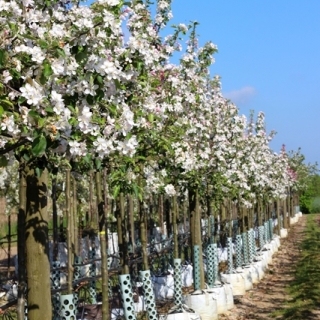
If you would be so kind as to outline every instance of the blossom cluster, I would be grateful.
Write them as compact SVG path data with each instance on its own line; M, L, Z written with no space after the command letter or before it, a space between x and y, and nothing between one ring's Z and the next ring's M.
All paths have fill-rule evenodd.
M159 33L173 16L169 0L158 0L155 18L148 2L132 1L124 6L120 0L98 0L89 6L61 1L44 2L40 0L31 0L19 2L0 0L0 55L1 59L0 82L1 103L0 114L0 150L13 149L24 141L24 150L34 157L44 156L48 159L66 158L72 162L80 162L84 159L97 160L111 164L114 171L124 165L133 174L127 175L126 183L132 185L139 175L134 173L139 171L145 182L145 192L154 193L161 190L170 196L176 195L177 185L182 190L188 186L209 184L213 186L212 192L221 197L230 196L240 198L244 206L251 206L257 199L267 195L274 198L283 197L296 180L295 174L291 171L288 158L283 153L275 154L268 145L273 136L266 133L263 113L258 114L256 122L241 115L235 105L222 96L219 76L211 77L209 71L214 62L213 55L218 49L211 41L200 47L196 35L196 22L190 25L178 24L171 34L162 39ZM187 34L189 38L186 49L177 65L171 62L172 54L184 47L179 36Z

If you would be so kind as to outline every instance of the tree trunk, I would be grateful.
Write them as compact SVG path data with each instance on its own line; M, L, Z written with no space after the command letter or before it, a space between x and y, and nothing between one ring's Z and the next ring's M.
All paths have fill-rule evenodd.
M47 184L48 176L48 172L46 168L37 177L35 168L28 166L25 168L27 184L26 215L26 260L28 295L27 294L28 308L28 319L35 320L51 319L52 315L50 284L50 268L49 257L48 234L48 222L47 197L48 188Z
M53 225L53 261L57 261L58 257L58 241L59 243L58 234L58 223L57 204L57 179L55 175L52 180L52 196L51 194L52 201L52 205Z
M127 223L127 219L125 215L125 208L124 197L123 193L120 193L120 213L121 219L122 239L122 246L121 251L123 260L122 270L122 274L129 274L129 268L128 249L128 240L127 236L128 232Z
M128 195L128 210L129 220L130 228L129 226L130 232L130 238L132 246L132 251L134 254L136 246L135 243L135 232L134 215L134 206L133 199L131 195Z
M189 189L189 203L190 217L190 221L193 221L191 230L192 252L193 264L194 262L194 258L193 247L198 244L200 251L200 255L199 259L200 263L200 283L201 289L204 289L204 272L202 252L201 228L201 220L199 204L199 197L198 190Z
M74 255L73 247L74 243L73 242L73 225L71 202L71 186L70 169L66 169L66 187L65 191L66 203L67 227L67 239L68 261L68 294L71 294L73 290L72 282L73 280L73 253Z
M18 225L18 263L19 267L18 274L18 291L17 314L17 320L24 320L25 318L24 312L25 308L26 280L27 282L26 275L26 264L25 257L26 253L25 238L25 232L26 210L26 197L27 185L25 173L27 173L23 170L20 170L19 202Z
M101 172L96 172L96 180L97 200L98 204L99 226L100 237L101 257L101 263L102 285L102 320L106 320L109 319L109 303L108 298L109 300L108 289L108 271L107 264L108 266L107 245L107 203L106 172L106 168L104 172L104 177L103 189L104 197L102 197L102 191Z
M73 200L72 203L73 223L73 240L74 246L73 251L74 249L74 255L77 256L79 255L79 243L78 220L78 208L77 189L77 182L75 178L73 177L72 181L73 183L73 192L72 196Z
M172 219L173 223L173 234L174 248L173 257L176 259L181 258L179 257L178 240L178 232L177 219L178 213L177 215L178 210L177 205L177 198L178 197L174 196L172 201L173 201Z

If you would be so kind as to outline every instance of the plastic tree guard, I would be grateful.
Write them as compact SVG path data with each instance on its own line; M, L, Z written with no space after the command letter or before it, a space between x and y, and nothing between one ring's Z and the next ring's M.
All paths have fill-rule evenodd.
M230 275L233 271L233 260L232 243L232 239L233 238L229 237L227 239L227 258L228 268L228 272Z
M269 239L272 240L273 238L273 220L271 219L269 219Z
M174 294L175 304L176 306L181 307L182 303L182 287L181 268L181 259L174 259Z
M267 221L265 222L264 223L264 237L265 243L268 243L269 241L269 230L268 232L269 225Z
M248 239L249 255L249 261L250 263L253 262L254 256L254 249L253 244L254 238L253 233L253 229L250 229L248 232Z
M236 235L236 267L239 268L241 267L243 263L242 254L242 242L241 235Z
M200 290L201 286L200 275L200 247L199 245L195 245L194 248L194 285L194 289L196 290Z
M151 320L157 320L158 318L153 288L152 287L152 283L150 274L150 270L146 270L144 271L140 271L140 277L142 281L143 285L143 292L147 307L148 319Z
M76 309L74 303L74 295L72 294L68 294L66 295L61 295L60 298L60 307L61 305L60 314L60 319L63 320L76 320L76 315L75 313Z
M248 265L249 264L248 249L248 237L247 232L243 232L245 233L242 233L242 237L243 247L242 246L243 251L243 255L244 265Z
M209 244L207 248L207 281L210 288L212 288L213 287L216 280L215 275L215 261L214 256L215 252L214 248L214 244Z
M89 294L91 299L91 303L94 304L98 303L97 302L96 297L97 299L96 286L96 281L94 278L95 278L96 274L96 265L94 260L95 258L95 250L94 248L91 250L89 250L89 260L91 260L91 266L90 264L89 274L93 279L91 281L90 279L89 288Z
M264 226L260 226L258 227L259 241L259 248L262 249L265 243L264 240Z
M61 288L60 279L60 261L54 261L52 262L52 266L51 279L52 289L56 290ZM53 317L51 318L54 320L59 320L60 318L60 314L59 316L60 310L60 294L59 292L52 294L52 313Z

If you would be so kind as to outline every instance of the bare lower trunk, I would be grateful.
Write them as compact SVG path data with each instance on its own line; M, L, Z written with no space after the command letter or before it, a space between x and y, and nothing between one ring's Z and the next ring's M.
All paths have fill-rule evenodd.
M25 256L26 252L25 241L25 231L26 209L26 193L27 187L25 174L25 170L20 170L20 176L19 199L18 227L18 263L19 267L18 274L18 292L17 315L17 320L24 320L25 318L24 312L25 308L26 281L26 265Z
M28 292L27 296L28 306L28 320L34 320L51 319L52 315L50 284L50 269L48 243L48 222L47 197L47 185L48 173L45 168L37 177L35 168L26 167L27 194L26 205L26 231L25 235L26 243L26 259L27 281Z
M96 179L97 201L98 205L99 225L100 238L101 254L101 263L102 285L102 320L109 320L109 310L108 279L108 271L107 264L108 266L107 245L107 198L106 175L106 170L105 168L103 179L103 189L102 189L101 172L96 172ZM104 197L102 195L102 190L103 192Z

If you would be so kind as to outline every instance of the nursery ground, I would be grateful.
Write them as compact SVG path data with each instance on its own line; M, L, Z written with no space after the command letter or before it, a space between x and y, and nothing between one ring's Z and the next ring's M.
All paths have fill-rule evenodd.
M281 245L278 252L274 255L272 263L269 266L264 279L251 290L247 292L244 296L235 297L235 307L226 314L219 316L219 320L252 320L256 319L263 320L272 319L285 320L313 320L320 319L320 214L314 215L304 215L299 219L298 223L291 226L287 238L281 240Z

